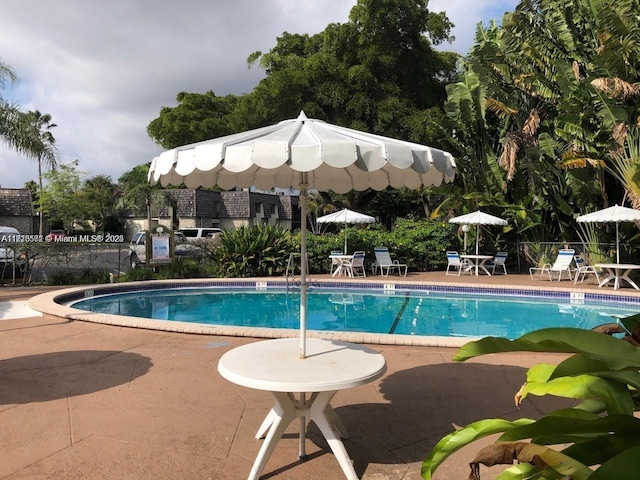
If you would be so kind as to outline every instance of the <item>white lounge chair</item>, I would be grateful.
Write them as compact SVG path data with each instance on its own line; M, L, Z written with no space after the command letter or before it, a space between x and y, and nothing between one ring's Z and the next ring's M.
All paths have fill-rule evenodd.
M466 260L462 259L457 251L447 251L446 253L448 262L446 271L446 275L453 275L457 271L458 276L462 273L471 273L473 266ZM453 272L449 273L451 268L453 268Z
M506 266L505 264L508 254L507 252L497 252L493 259L485 263L484 266L487 269L491 269L491 275L496 275L496 267L501 267L505 275L507 275Z
M564 274L567 274L571 281L573 278L573 272L576 268L572 268L572 263L574 258L575 250L573 249L559 249L558 255L553 265L547 263L540 267L530 267L530 275L533 280L537 278L533 274L538 273L537 279L540 279L546 273L550 281L552 281L555 274L558 275L557 281L561 280Z
M599 275L601 272L593 266L588 265L586 261L579 255L575 255L574 259L576 266L574 284L578 284L577 283L580 278L580 283L584 282L585 277L589 275L594 275L598 283L600 283Z
M388 276L391 271L397 270L398 275L407 276L408 267L406 264L402 264L397 260L392 260L387 247L375 247L374 252L377 260L372 265L372 271L375 275L379 269L382 276Z

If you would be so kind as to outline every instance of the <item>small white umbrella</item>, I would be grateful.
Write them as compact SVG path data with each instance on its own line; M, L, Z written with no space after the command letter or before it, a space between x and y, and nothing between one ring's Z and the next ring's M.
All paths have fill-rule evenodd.
M467 225L476 225L476 243L475 254L478 255L479 247L478 243L479 239L478 230L480 225L491 225L504 226L508 224L508 222L502 218L496 217L478 210L478 211L471 213L451 218L448 223Z
M347 224L354 224L375 223L375 218L371 216L350 210L346 208L340 211L325 215L316 219L316 223L344 223L344 230L345 234L344 243L344 254L346 255L348 251L347 246Z
M576 220L581 223L615 223L616 229L616 263L620 263L619 252L619 233L618 224L621 222L636 222L640 221L640 210L614 205L614 206L586 214L577 217Z
M455 161L450 153L423 145L407 142L337 126L319 120L308 119L302 111L297 118L266 127L179 147L162 153L152 161L149 172L149 183L159 183L164 186L185 184L187 188L209 187L218 186L223 189L256 187L260 189L281 188L292 188L300 190L301 230L300 333L300 358L306 358L307 279L306 210L307 193L309 189L342 193L372 189L380 191L388 187L417 189L421 186L439 185L453 180L456 168Z

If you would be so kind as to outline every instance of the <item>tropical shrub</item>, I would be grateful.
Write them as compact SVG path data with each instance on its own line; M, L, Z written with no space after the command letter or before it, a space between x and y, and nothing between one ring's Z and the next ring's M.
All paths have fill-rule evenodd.
M182 260L176 261L168 265L159 267L159 270L155 278L160 279L177 279L200 278L211 277L213 268L204 263L194 259L184 259Z
M79 273L68 270L59 270L52 273L46 282L50 285L66 285L89 284L101 284L110 282L109 272L104 269L95 269L85 268Z
M514 460L519 461L499 475L499 479L568 479L583 480L636 479L640 470L640 419L633 416L639 405L640 371L640 314L620 321L627 332L625 340L594 331L568 328L556 328L534 331L513 341L501 338L488 337L465 345L456 353L455 360L462 361L485 354L522 351L567 353L572 355L558 365L537 364L528 371L527 380L516 395L517 405L529 395L551 395L579 400L576 406L550 412L538 420L526 418L510 421L502 419L486 419L475 422L448 435L438 442L422 464L423 479L429 480L439 465L451 454L474 441L492 434L501 433L496 443L480 451L470 463L471 469L470 480L480 479L480 465L513 464Z
M153 269L144 266L140 266L140 267L130 270L120 277L120 281L124 282L137 281L144 281L151 280L155 278L155 274Z
M419 271L427 271L441 268L446 265L446 251L450 249L458 249L459 242L455 234L455 228L450 224L437 221L398 218L394 228L388 232L381 224L369 224L363 227L348 226L348 249L350 254L356 251L365 251L367 262L376 260L373 253L375 247L384 246L390 250L392 257L409 266L410 270ZM329 255L331 251L336 250L342 251L344 247L344 230L337 233L326 233L319 235L308 235L307 244L310 272L320 273L329 271L330 267Z
M259 225L251 227L243 226L234 231L229 231L222 235L220 247L211 252L212 258L215 265L215 270L218 275L224 277L253 277L283 275L285 271L288 259L291 253L299 252L299 245L288 230L279 226L269 225Z

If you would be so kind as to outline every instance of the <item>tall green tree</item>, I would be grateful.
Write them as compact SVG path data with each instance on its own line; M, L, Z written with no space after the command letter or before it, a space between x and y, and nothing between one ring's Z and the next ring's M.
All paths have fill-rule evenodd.
M154 204L159 206L163 205L174 204L175 202L172 197L157 184L152 186L148 181L148 176L150 164L144 164L135 167L119 177L118 182L122 189L121 196L117 199L115 207L119 210L132 210L136 212L145 211L147 216L147 229L151 229L152 219L152 207Z
M6 63L0 62L0 139L5 145L18 151L22 151L24 147L21 141L18 125L18 119L21 113L18 107L4 99L1 94L3 89L8 85L18 82L18 77L14 70Z
M637 16L640 7L637 0L622 0L618 2L609 2L602 0L523 0L513 13L505 15L502 28L500 61L492 64L492 68L499 69L519 91L537 100L542 126L539 136L541 153L555 159L559 165L569 168L591 166L593 179L599 186L601 201L605 206L609 201L607 186L611 187L613 178L603 178L601 167L609 164L610 156L623 147L628 127L637 123L639 114L640 32ZM505 148L504 159L510 164L522 157ZM613 194L619 199L620 184L613 186ZM515 144L506 136L505 147Z
M46 172L43 176L47 181L47 185L41 192L40 202L43 213L47 214L51 222L61 223L65 231L69 232L74 230L76 223L81 220L85 220L86 210L81 187L85 173L78 170L79 161L76 160L67 164L60 164L57 169Z
M116 201L116 185L112 182L111 177L104 175L98 175L84 181L82 187L82 191L86 212L84 216L85 220L93 220L96 231L102 231L109 217L113 215Z
M203 94L180 92L177 96L178 105L174 107L162 107L158 118L151 121L147 128L147 132L161 147L169 149L181 145L205 140L234 133L233 126L229 124L229 115L233 110L237 102L237 97L233 95L227 95L223 97L217 97L211 90Z
M28 147L29 154L37 161L38 169L38 183L40 192L43 192L43 167L55 170L57 163L57 151L55 145L55 138L50 130L58 126L52 122L52 118L50 114L43 114L37 110L27 112L21 116L21 129L24 133ZM44 222L42 204L38 205L39 215L39 234L42 235Z
M482 127L489 136L463 135L463 145L489 145L489 155L495 155L504 172L502 198L494 198L493 203L511 209L518 231L535 240L575 239L574 212L593 210L608 203L613 196L619 202L632 191L612 174L616 156L624 147L629 126L638 122L638 69L640 53L640 30L637 20L638 0L607 1L599 0L523 0L513 12L505 15L501 27L491 23L487 28L479 26L475 45L466 59L465 76L471 72L477 76L485 97L481 104L465 97L459 86L449 87L449 100L465 99L467 103L453 102L461 107L473 106L477 112L484 108L484 123L471 123L459 114L455 134L460 139L461 133ZM469 177L464 153L460 162L459 178L466 184L493 182L494 170L482 167L489 175ZM481 201L489 201L485 192L492 192L491 184L472 186ZM475 146L468 159L481 166L486 153Z

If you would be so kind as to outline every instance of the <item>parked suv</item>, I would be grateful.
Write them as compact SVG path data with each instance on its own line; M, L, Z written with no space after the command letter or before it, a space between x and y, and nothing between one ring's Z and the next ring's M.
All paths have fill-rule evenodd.
M188 241L193 242L199 240L210 239L214 239L218 237L224 231L219 228L179 228L177 231L181 233L185 236Z
M131 268L135 268L140 265L146 263L146 232L138 232L133 237L130 244L130 254L129 258ZM176 259L187 258L195 258L199 256L202 251L197 247L190 244L185 236L181 232L177 231L174 234L174 251Z

